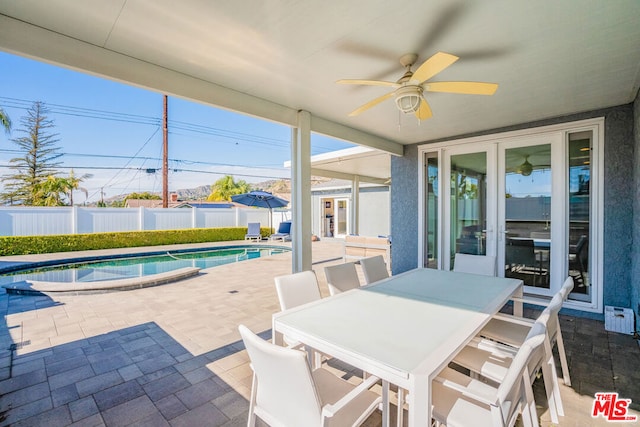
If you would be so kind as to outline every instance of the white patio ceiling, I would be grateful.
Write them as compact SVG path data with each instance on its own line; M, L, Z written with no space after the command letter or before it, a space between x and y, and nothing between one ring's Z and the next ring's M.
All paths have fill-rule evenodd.
M297 110L303 109L312 113L312 130L400 154L403 145L632 102L640 84L640 3L636 0L539 0L452 1L446 0L401 0L387 1L355 0L335 2L317 1L93 0L0 0L0 49L167 93L295 126ZM416 52L421 62L439 50L454 54L462 58L435 77L434 81L463 80L496 82L501 86L493 97L430 93L428 97L434 117L419 124L413 116L400 116L391 99L352 119L346 115L355 108L388 91L385 87L354 87L335 84L341 78L397 80L403 71L397 60L403 53Z

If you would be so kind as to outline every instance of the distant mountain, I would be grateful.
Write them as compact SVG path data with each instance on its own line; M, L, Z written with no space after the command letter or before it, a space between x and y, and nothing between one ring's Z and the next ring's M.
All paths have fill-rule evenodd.
M270 180L252 184L252 189L270 192L277 196L291 201L291 181L287 179L278 179L276 180ZM177 193L179 201L202 201L206 200L211 191L211 185L203 185L195 188L185 189L181 189L170 192ZM114 202L124 200L128 194L121 194L104 200L108 205ZM328 181L330 179L317 177L312 177L311 182L312 187L316 184ZM153 194L161 195L160 191Z
M205 200L211 192L211 188L210 185L203 185L198 187L189 189L180 189L172 192L178 194L178 199L186 201Z

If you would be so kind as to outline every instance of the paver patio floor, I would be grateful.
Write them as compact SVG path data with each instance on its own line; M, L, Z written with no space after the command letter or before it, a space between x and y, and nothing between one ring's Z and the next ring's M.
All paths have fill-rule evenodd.
M270 338L271 315L279 309L272 277L291 272L291 255L283 254L205 270L199 276L171 284L131 291L88 295L24 296L0 295L0 308L3 314L0 336L0 425L165 426L246 425L251 376L248 360L236 327L241 323ZM563 426L607 425L604 420L590 418L593 394L598 391L619 391L620 397L632 399L634 410L640 409L640 352L636 341L629 336L606 332L601 321L561 316L562 328L568 350L573 387L561 386L566 415L560 420ZM342 251L341 241L327 240L313 243L313 258L323 294L328 295L323 267L339 261ZM337 364L331 367L357 382L357 376L346 367ZM542 404L539 410L542 425L550 425L548 414ZM369 426L381 425L378 413L366 421ZM14 352L7 350L12 344L18 347Z

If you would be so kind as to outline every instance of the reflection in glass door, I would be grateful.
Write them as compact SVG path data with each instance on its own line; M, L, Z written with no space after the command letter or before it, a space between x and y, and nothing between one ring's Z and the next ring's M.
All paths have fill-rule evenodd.
M574 279L574 288L570 298L575 300L591 302L593 295L592 283L590 272L590 243L591 215L590 211L591 201L591 186L592 151L593 131L588 131L569 133L568 144L568 159L569 179L568 186L569 208L568 270L567 274Z
M449 208L450 228L450 266L452 269L455 253L461 253L479 255L487 255L486 235L487 225L487 152L479 152L450 155L450 204Z
M509 147L504 150L505 173L504 178L504 216L503 235L505 270L505 277L522 279L526 286L549 289L550 285L552 178L551 165L551 144Z

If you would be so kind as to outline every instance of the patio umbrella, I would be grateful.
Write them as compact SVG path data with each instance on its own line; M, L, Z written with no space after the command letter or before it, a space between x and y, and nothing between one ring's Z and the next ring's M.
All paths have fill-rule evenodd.
M251 192L232 196L232 202L238 203L248 206L268 208L270 212L270 221L269 226L271 229L272 215L272 208L284 207L288 205L289 201L275 196L271 193L263 191L253 191Z

